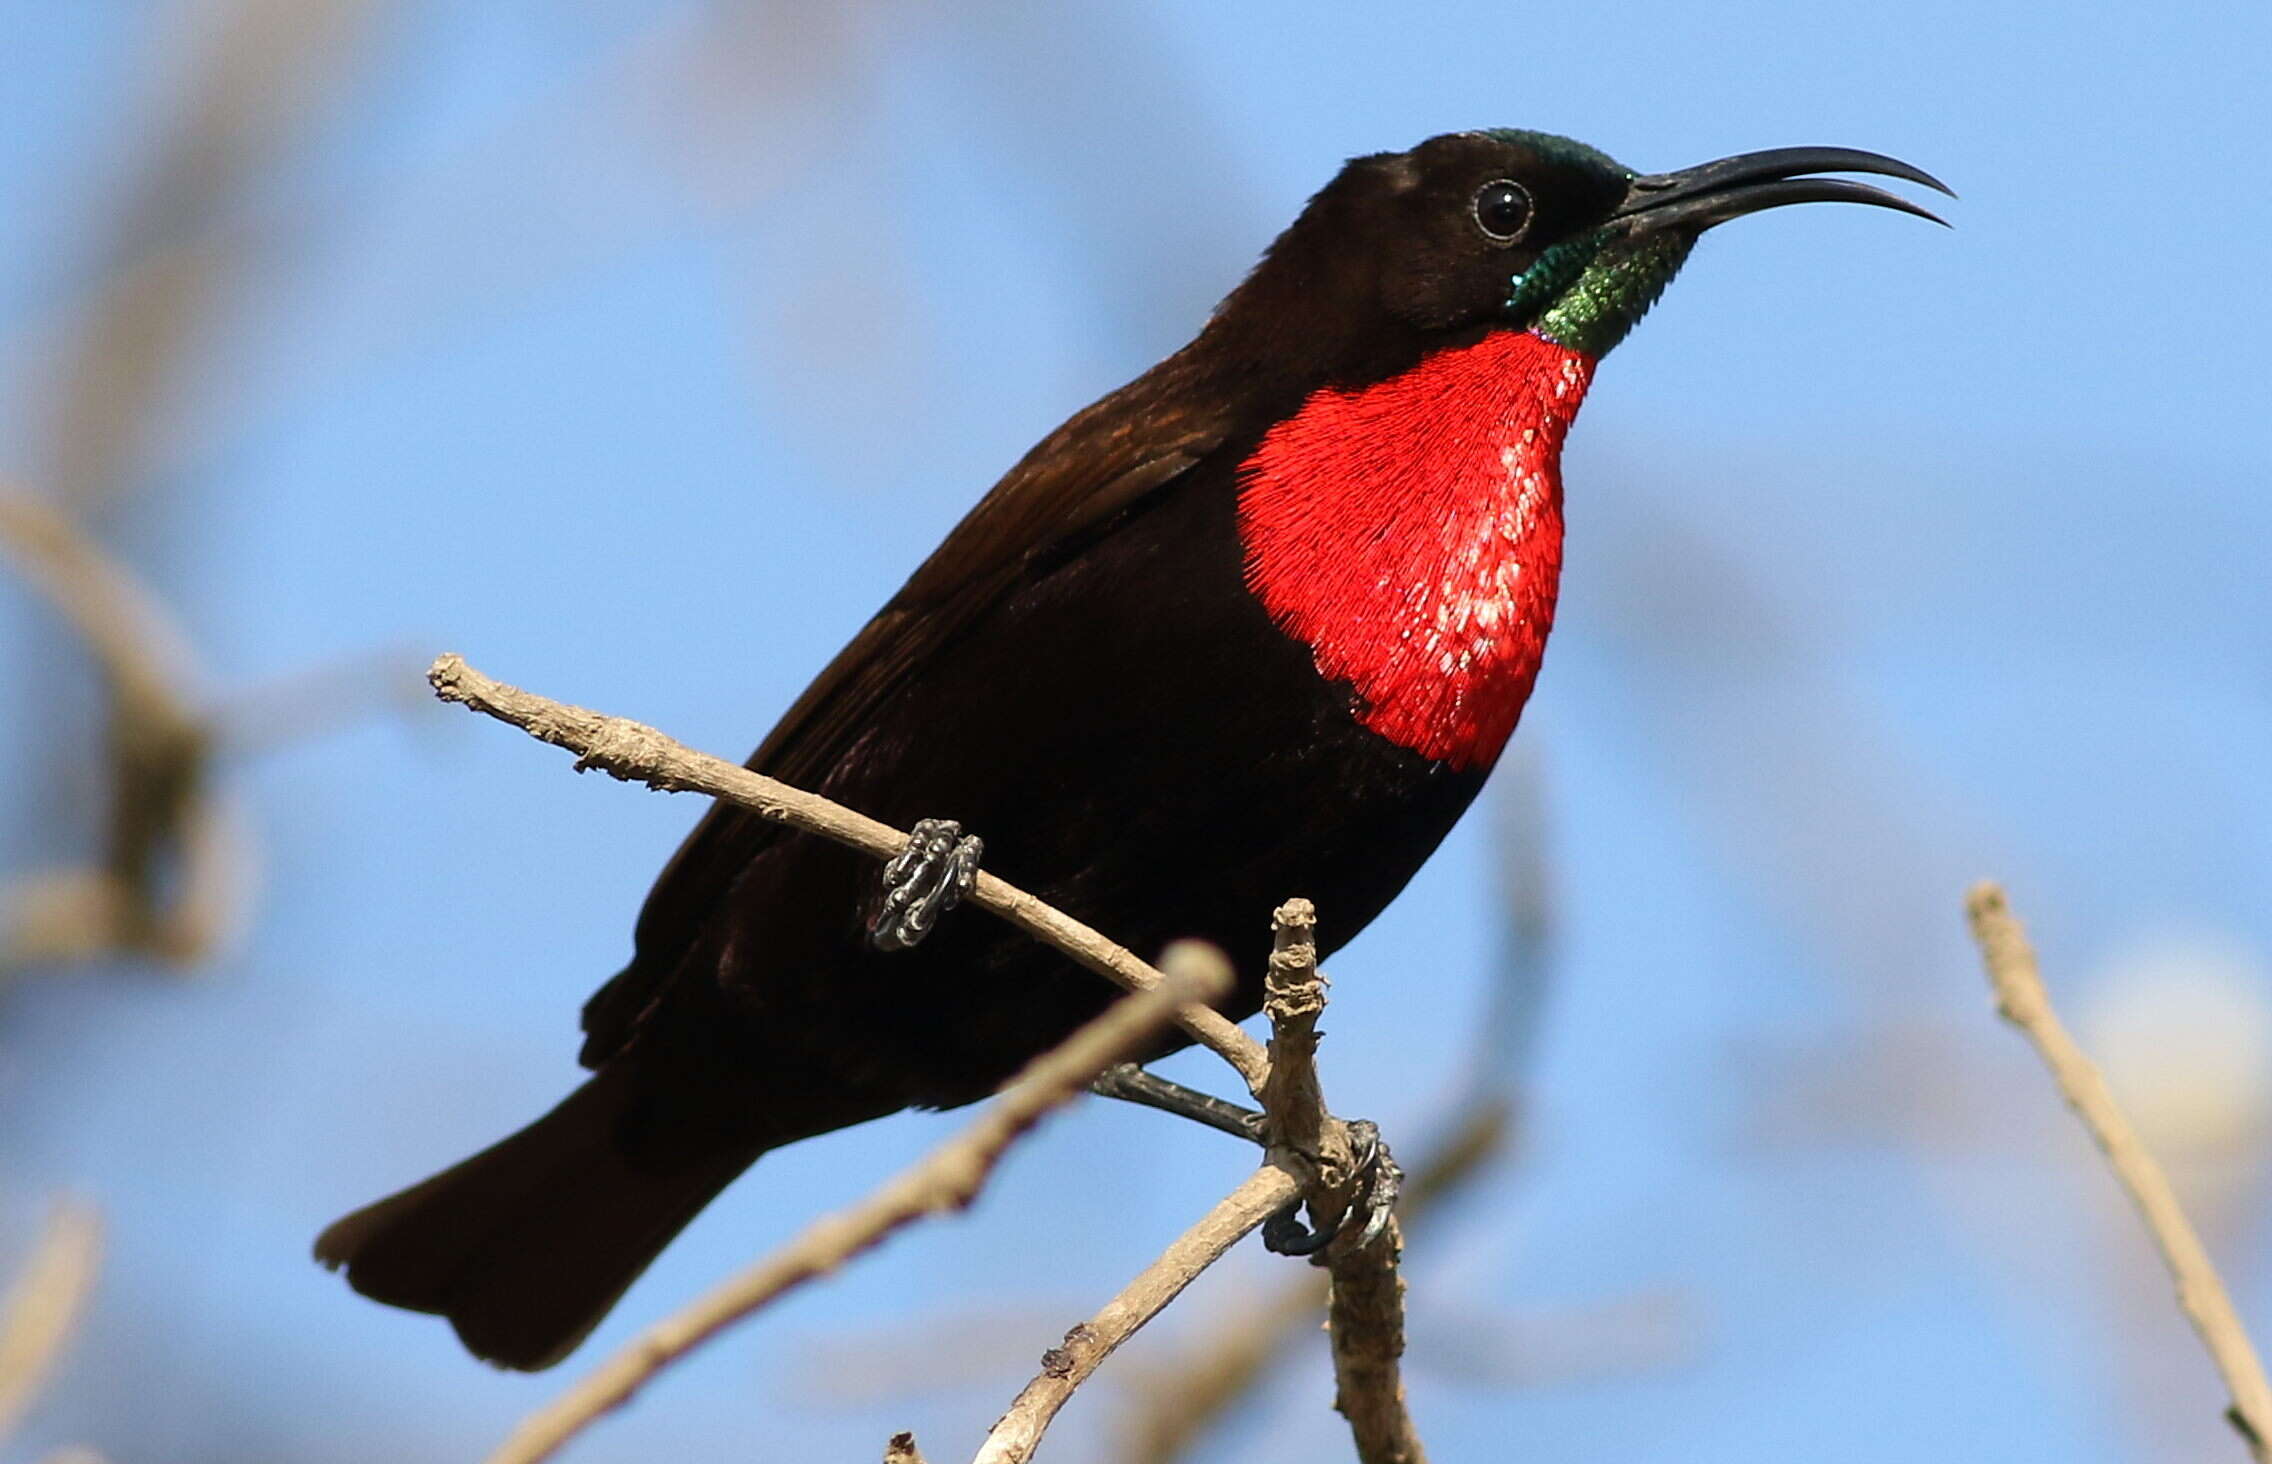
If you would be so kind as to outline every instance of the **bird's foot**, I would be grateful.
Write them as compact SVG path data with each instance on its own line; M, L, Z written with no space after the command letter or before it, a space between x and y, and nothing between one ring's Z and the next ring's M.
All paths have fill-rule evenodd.
M1370 1246L1386 1228L1399 1198L1403 1176L1374 1122L1352 1119L1346 1125L1353 1152L1348 1183L1355 1189L1351 1203L1335 1220L1312 1231L1299 1217L1303 1201L1298 1200L1266 1221L1261 1234L1266 1248L1278 1254L1313 1257L1313 1263L1324 1264L1324 1251L1360 1217L1363 1225L1353 1245L1359 1249ZM1262 1146L1269 1142L1264 1114L1157 1076L1134 1064L1121 1064L1107 1070L1089 1086L1095 1094L1167 1111Z
M1363 1226L1350 1248L1359 1251L1374 1244L1392 1220L1404 1177L1375 1124L1366 1120L1349 1120L1346 1126L1354 1152L1351 1177L1356 1189L1349 1205L1330 1222L1313 1230L1305 1226L1299 1216L1302 1201L1291 1204L1266 1221L1261 1232L1266 1248L1278 1254L1310 1257L1313 1264L1326 1264L1325 1250L1348 1231L1353 1221L1362 1216Z
M938 916L958 903L974 886L984 845L980 837L963 835L959 822L941 819L923 819L913 826L905 849L886 864L883 873L883 896L867 927L870 944L886 952L911 949L929 933Z

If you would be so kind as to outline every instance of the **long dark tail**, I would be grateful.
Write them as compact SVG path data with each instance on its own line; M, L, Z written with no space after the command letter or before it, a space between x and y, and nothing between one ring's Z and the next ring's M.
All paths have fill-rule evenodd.
M633 1071L611 1067L592 1077L553 1110L518 1132L434 1177L346 1216L319 1236L314 1254L329 1267L342 1268L355 1290L387 1304L446 1316L471 1352L493 1363L525 1371L549 1367L575 1348L671 1239L720 1191L766 1150L801 1133L740 1140L652 1164L637 1162L626 1139L628 1115L639 1095Z

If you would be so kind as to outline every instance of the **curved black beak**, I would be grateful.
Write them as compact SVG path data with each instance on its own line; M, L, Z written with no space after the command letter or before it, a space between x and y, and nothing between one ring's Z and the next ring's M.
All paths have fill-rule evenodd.
M1946 225L1936 214L1890 191L1847 179L1810 176L1830 172L1866 173L1897 178L1955 196L1950 188L1923 170L1884 155L1854 149L1801 147L1768 150L1734 156L1672 173L1636 176L1611 222L1629 236L1678 228L1698 232L1736 217L1788 204L1844 201L1884 207Z

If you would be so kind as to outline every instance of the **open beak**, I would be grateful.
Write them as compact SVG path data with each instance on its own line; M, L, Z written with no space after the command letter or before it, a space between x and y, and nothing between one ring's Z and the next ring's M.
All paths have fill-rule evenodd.
M1789 204L1812 202L1853 202L1888 208L1946 225L1936 214L1890 191L1848 179L1810 176L1830 172L1866 173L1897 178L1955 196L1947 186L1923 170L1884 155L1854 149L1794 147L1738 155L1672 173L1636 176L1610 223L1628 237L1674 229L1698 232L1737 217Z

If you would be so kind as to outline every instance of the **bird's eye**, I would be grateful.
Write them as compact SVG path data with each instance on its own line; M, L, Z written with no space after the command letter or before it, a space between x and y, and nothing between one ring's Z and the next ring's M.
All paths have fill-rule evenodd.
M1514 243L1526 227L1531 215L1531 199L1525 189L1511 180L1499 179L1484 184L1474 196L1472 210L1476 223L1487 238L1497 245Z

